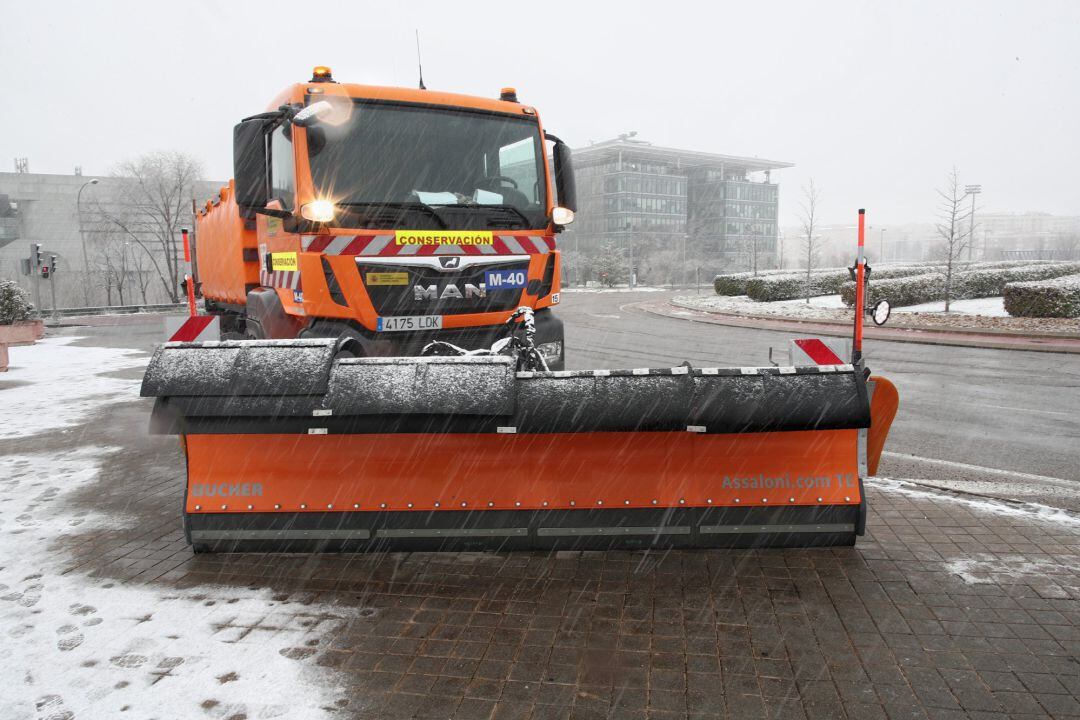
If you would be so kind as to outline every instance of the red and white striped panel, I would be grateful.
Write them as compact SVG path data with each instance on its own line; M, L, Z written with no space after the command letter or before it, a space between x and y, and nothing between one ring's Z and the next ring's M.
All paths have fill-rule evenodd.
M301 275L300 271L279 271L267 272L264 267L260 272L260 282L263 286L270 287L277 287L295 290L302 290Z
M321 252L328 255L386 256L473 255L516 255L549 253L555 249L554 236L530 235L494 235L491 245L423 245L411 244L399 245L395 243L395 236L391 234L377 235L357 235L353 236L331 235L302 236L302 249L306 252Z
M842 365L849 361L843 358L851 358L850 340L832 338L828 339L812 338L790 340L791 364L796 366L813 365L826 366Z

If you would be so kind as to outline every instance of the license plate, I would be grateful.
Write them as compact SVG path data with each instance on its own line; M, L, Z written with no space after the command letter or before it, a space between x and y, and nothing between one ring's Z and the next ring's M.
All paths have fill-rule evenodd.
M377 331L381 332L437 330L443 328L443 317L438 315L431 315L427 316L399 316L379 317L377 321Z

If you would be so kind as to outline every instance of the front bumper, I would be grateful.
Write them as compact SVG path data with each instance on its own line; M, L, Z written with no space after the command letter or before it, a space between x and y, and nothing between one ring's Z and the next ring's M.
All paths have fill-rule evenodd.
M320 319L301 332L301 338L333 337L347 337L353 339L362 347L364 356L375 357L417 356L425 345L433 341L444 341L470 350L488 348L505 334L501 326L446 329L435 331L403 334L372 332L355 323ZM534 344L545 353L545 358L553 371L565 368L565 348L563 322L547 308L535 312L536 333Z

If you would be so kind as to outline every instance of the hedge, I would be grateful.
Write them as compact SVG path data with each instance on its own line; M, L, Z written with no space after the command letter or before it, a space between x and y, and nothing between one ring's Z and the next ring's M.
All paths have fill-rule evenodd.
M1080 318L1080 274L1073 274L1048 280L1012 282L1006 285L1003 292L1005 310L1012 316L1049 318Z
M990 267L983 267L973 270L954 270L951 300L1000 296L1009 282L1044 280L1080 272L1080 263L1046 263ZM943 272L937 272L905 278L885 279L872 272L867 293L867 304L871 305L885 298L893 307L901 307L944 299L945 287L945 277ZM847 281L840 291L843 302L849 306L854 304L855 287L853 282Z
M842 268L815 272L811 275L808 289L806 271L782 275L754 278L746 282L746 295L755 301L774 301L795 299L809 296L830 295L839 293L844 284L850 282L850 273L847 268ZM873 277L879 278L905 277L927 273L927 267L895 266L886 266L872 272Z
M721 275L717 275L714 279L714 288L717 294L730 296L745 295L747 282L756 277L792 274L790 270L767 270L759 271L756 276L753 272L745 272Z
M13 281L0 281L0 325L11 324L18 321L29 319L33 308L27 292L21 288Z

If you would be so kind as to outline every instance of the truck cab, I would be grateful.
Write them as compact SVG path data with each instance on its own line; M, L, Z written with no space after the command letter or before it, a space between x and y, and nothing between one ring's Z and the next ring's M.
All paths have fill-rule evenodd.
M432 91L336 83L328 68L316 68L310 82L292 85L273 100L270 111L244 119L234 128L234 181L197 217L199 279L208 310L223 316L223 327L248 338L351 337L366 355L416 355L429 340L445 340L469 349L490 346L515 308L525 305L536 310L537 344L554 370L564 366L563 326L551 311L560 302L560 255L553 238L574 217L574 183L568 147L544 130L535 109L518 101L514 89L504 88L497 100Z

